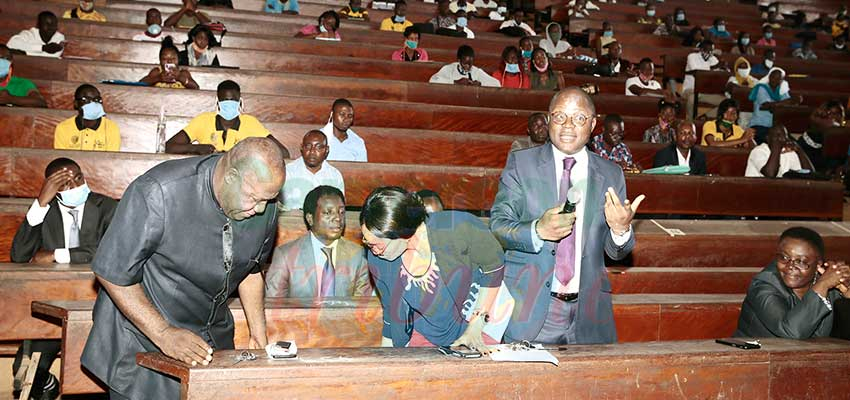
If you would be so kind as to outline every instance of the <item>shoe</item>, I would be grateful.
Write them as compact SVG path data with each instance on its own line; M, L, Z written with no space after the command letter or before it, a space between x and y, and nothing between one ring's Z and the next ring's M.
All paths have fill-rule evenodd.
M54 384L52 388L43 391L39 397L31 396L31 400L54 400L58 398L60 393L59 394L59 390L58 379L55 386Z

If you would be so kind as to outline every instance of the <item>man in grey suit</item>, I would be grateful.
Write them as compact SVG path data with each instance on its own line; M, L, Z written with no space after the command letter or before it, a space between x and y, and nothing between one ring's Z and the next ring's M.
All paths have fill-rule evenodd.
M332 186L321 185L309 192L305 198L303 206L305 224L309 230L307 234L282 245L275 249L272 262L266 275L266 296L302 298L368 296L372 294L372 287L363 247L356 244L342 237L345 229L345 202L343 192Z
M585 147L595 126L595 107L590 97L578 88L572 87L563 90L554 96L550 104L548 120L550 144L511 152L500 179L499 189L491 212L490 227L506 250L504 281L516 303L504 338L505 342L528 340L541 343L561 344L611 343L616 341L610 286L604 263L604 254L614 259L622 259L633 249L635 240L631 228L631 222L643 196L638 196L633 203L626 199L625 181L622 170L615 164L589 151ZM563 212L567 198L575 204L573 212Z

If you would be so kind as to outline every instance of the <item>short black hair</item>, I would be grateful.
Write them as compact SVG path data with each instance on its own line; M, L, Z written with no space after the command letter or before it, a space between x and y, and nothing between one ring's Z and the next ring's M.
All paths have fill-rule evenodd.
M639 66L641 66L647 63L653 63L653 61L651 58L647 57L643 58L639 61Z
M722 120L726 112L731 108L735 108L736 110L740 110L738 103L735 99L728 98L730 99L725 99L718 105L717 112L716 121L718 122ZM736 121L731 121L734 122Z
M79 165L71 159L63 157L55 159L48 164L45 169L44 176L46 178L62 168L75 167L78 169L80 169Z
M713 25L717 25L719 22L724 20L724 18L720 17L716 17L713 21Z
M520 53L519 49L515 46L509 45L504 48L501 54L501 56L502 60L506 60L509 54L512 52L516 53L519 57Z
M416 230L427 218L427 213L421 200L416 193L411 193L400 187L392 186L386 186L374 189L366 199L360 213L360 224L379 238L392 239L402 238L407 239L413 236Z
M815 231L811 229L803 227L793 227L784 231L779 238L780 243L786 239L798 239L806 242L815 248L818 252L821 258L823 258L825 254L825 246L822 237Z
M405 28L403 34L405 38L414 33L419 34L421 39L421 33L419 28L415 25L412 25Z
M700 45L700 47L701 49L706 48L710 46L714 46L714 44L711 40L707 39L704 39Z
M438 193L432 190L428 189L422 189L415 193L423 201L430 198L435 200L439 203L441 207L444 207L444 203Z
M353 108L353 104L348 100L344 98L338 98L333 102L332 107L332 111L336 109L337 106L348 106L352 108Z
M201 33L205 33L208 38L208 48L218 47L220 44L210 28L207 26L202 24L198 24L191 29L188 33L188 39L183 43L187 45L191 44L194 40L195 36Z
M160 58L164 52L168 50L172 50L176 52L174 53L179 53L179 49L175 46L173 39L171 36L166 36L161 42L161 47L159 52Z
M616 123L621 124L624 122L622 117L618 114L607 114L604 119L604 125L606 125L609 123Z
M671 108L675 110L678 110L679 106L679 104L675 102L670 102L663 99L662 99L658 101L658 106L659 112L660 112L667 108Z
M303 218L306 226L310 231L311 227L311 221L308 221L307 214L315 215L319 198L326 196L338 196L345 205L345 197L342 191L335 187L326 185L320 185L311 190L305 197L302 209L303 209Z
M457 59L461 59L466 56L474 57L474 51L472 47L468 45L462 45L458 48L457 53Z
M528 122L527 121L529 130L531 127L531 125L535 118L543 118L547 123L547 114L542 112L536 112L529 115Z
M526 41L532 41L532 39L531 37L526 35L521 38L520 39L518 43L520 46L521 47L523 42Z
M322 21L325 17L333 17L335 21L334 26L334 30L338 30L340 25L340 18L338 14L334 11L333 10L329 10L324 12L318 17L318 22L320 26Z
M49 11L43 11L39 13L37 17L37 21L41 21L42 20L50 17L57 18L55 14L53 12Z
M94 85L88 84L87 83L81 85L75 90L74 97L75 100L80 98L81 96L82 98L82 92L89 89L93 89L99 92L99 91Z
M225 91L229 90L233 90L241 95L241 89L239 85L235 81L231 80L223 80L217 87L217 94L220 94Z

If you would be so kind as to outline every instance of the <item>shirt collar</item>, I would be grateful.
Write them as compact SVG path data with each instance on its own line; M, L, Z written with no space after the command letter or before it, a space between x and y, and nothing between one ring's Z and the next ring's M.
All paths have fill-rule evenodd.
M564 153L558 149L552 144L550 142L550 148L552 149L553 155L554 160L562 163L566 157L571 157L575 158L576 164L583 163L587 163L588 157L586 146L583 146L579 151L574 154L570 155Z
M335 253L336 249L339 239L333 241L330 245L326 245L317 238L315 234L311 231L310 234L311 241L313 246L317 251L321 251L321 249L325 247L331 247Z
M313 173L308 169L302 155L302 157L297 158L297 165L307 173L311 174L312 175L319 175L325 168L327 164L327 160L323 161L321 165L319 170L315 173Z
M75 124L78 130L81 131L87 129L83 124L83 120L81 116L79 115L78 114L76 118L75 116ZM98 119L97 119L94 126L93 130L98 130L100 126L102 121L102 117Z
M220 115L216 114L215 119L215 127L216 131L224 131L224 128L221 122L222 118L221 119ZM232 128L230 129L237 131L240 129L241 121L239 116L237 116L235 120L235 122Z

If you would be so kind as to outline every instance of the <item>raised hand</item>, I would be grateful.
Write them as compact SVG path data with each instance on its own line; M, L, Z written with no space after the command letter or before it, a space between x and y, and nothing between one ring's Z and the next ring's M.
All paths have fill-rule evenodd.
M606 221L611 229L616 234L623 234L628 231L631 223L641 202L646 198L641 194L632 202L627 199L622 203L613 188L609 187L605 195L606 199L604 210Z
M73 181L74 177L74 172L66 168L62 168L49 176L42 187L38 197L38 201L41 207L46 207L48 204L56 195L60 191Z

